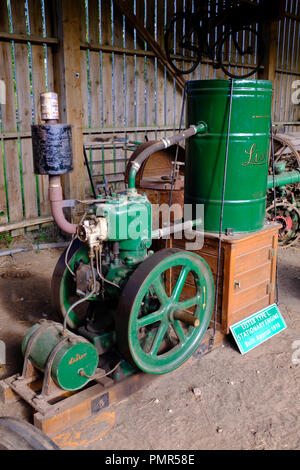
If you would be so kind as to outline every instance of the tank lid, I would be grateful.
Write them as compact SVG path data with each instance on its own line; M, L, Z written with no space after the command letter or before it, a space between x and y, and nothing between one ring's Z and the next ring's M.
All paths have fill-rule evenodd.
M205 80L192 80L187 82L187 87L188 91L190 90L207 89L221 89L228 90L230 87L230 80L222 79L209 79ZM252 89L268 89L272 90L272 81L266 80L252 79L254 80L246 79L233 79L233 87L236 91L236 89L243 89L247 88Z

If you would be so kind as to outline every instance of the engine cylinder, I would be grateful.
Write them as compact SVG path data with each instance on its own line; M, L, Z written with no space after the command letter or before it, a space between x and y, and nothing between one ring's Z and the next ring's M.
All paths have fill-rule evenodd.
M272 82L264 80L255 80L235 79L233 83L233 89L227 173L222 230L231 229L235 232L252 232L262 228L265 216L271 112ZM186 144L185 183L185 204L193 204L195 210L196 204L204 204L204 230L210 232L219 232L228 124L230 93L230 82L226 80L201 80L187 82L187 127L200 121L206 121L208 128L207 134L192 136Z

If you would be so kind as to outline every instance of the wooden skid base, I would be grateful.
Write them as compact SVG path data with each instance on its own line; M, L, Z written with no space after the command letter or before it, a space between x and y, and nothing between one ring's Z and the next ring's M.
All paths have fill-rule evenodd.
M51 400L40 399L35 391L40 387L40 382L36 376L24 379L18 380L19 374L15 375L0 381L0 398L3 403L12 403L19 398L21 398L31 405L34 414L33 417L34 425L52 438L78 423L106 411L109 406L119 402L126 398L151 382L158 376L138 372L133 375L126 378L119 382L110 382L102 384L98 383L82 390L71 394L62 391L59 397L59 401L51 404ZM223 344L226 339L225 335L217 331L213 345L211 346L210 339L212 336L212 330L208 330L207 334L191 360L197 359L213 349Z

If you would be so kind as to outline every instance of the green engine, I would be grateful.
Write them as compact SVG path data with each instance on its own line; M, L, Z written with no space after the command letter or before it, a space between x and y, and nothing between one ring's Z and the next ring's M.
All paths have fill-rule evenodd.
M70 224L64 216L60 175L73 170L71 126L57 124L57 104L52 94L44 94L42 114L45 124L33 126L32 135L35 174L49 175L49 197L54 220L63 231L72 234L72 239L67 249L60 258L54 271L52 282L52 302L63 323L45 322L33 326L23 339L24 367L29 362L44 374L44 381L50 377L57 387L64 390L77 390L98 377L99 369L118 380L138 369L150 374L162 374L172 371L189 359L199 346L210 323L214 302L214 284L212 274L206 262L194 252L168 248L155 252L151 251L152 239L164 235L168 228L151 232L151 205L146 196L137 193L135 186L136 174L150 155L191 137L187 150L185 177L185 202L205 203L206 230L216 232L220 230L222 208L224 202L224 230L228 228L237 232L260 230L264 222L267 181L269 188L300 181L299 172L283 172L267 180L267 151L269 135L271 96L271 83L263 81L236 80L229 93L229 83L224 80L190 82L188 86L188 128L172 137L164 138L145 147L131 163L128 178L128 189L120 193L84 202L86 210L80 224ZM228 172L230 177L225 191L221 192L225 176L226 147L229 152ZM169 232L177 232L182 224L169 227ZM196 225L196 221L189 221L189 231ZM255 151L257 138L261 151ZM232 130L230 126L231 109L232 102ZM201 117L207 122L196 121ZM287 226L290 220L284 216ZM246 209L247 217L242 217Z
M172 137L158 141L146 148L132 164L129 173L129 187L125 191L85 202L86 211L80 223L75 225L68 222L64 217L60 175L72 170L70 126L64 126L56 123L50 109L45 115L46 124L35 126L32 135L35 173L49 175L49 197L53 216L59 228L73 235L70 244L59 260L53 273L51 293L53 306L60 315L63 323L45 322L33 326L24 337L22 349L26 361L30 360L33 366L52 379L56 386L65 390L78 390L96 377L99 369L118 380L139 369L149 374L161 374L169 372L180 366L195 352L207 330L211 318L214 300L214 284L211 272L205 261L195 253L177 249L164 249L154 253L150 250L153 237L160 237L160 231L151 232L151 204L145 195L138 194L135 188L135 176L141 165L153 152L167 147L198 133L206 133L206 124L199 123ZM47 96L42 103L47 107ZM183 290L187 282L190 288ZM177 231L176 225L169 230ZM194 225L189 221L190 228Z

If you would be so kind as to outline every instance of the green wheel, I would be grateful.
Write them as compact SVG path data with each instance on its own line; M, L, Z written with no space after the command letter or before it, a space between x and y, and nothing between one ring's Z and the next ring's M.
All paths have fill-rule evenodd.
M195 352L209 325L212 313L214 301L214 283L210 269L205 261L197 254L176 249L165 249L156 253L139 265L128 281L121 296L116 321L116 336L119 350L128 361L145 372L152 374L162 374L170 372L180 366Z
M53 307L60 315L63 319L70 306L79 299L78 295L76 293L76 286L74 278L66 266L65 261L66 249L60 257L53 273L51 285L51 302ZM73 272L74 272L76 262L80 262L81 260L85 263L89 263L88 248L87 246L76 239L73 243L68 255L68 263ZM75 330L82 324L84 319L86 316L89 303L85 302L77 307L76 310L72 310L69 315L68 322L69 327Z

